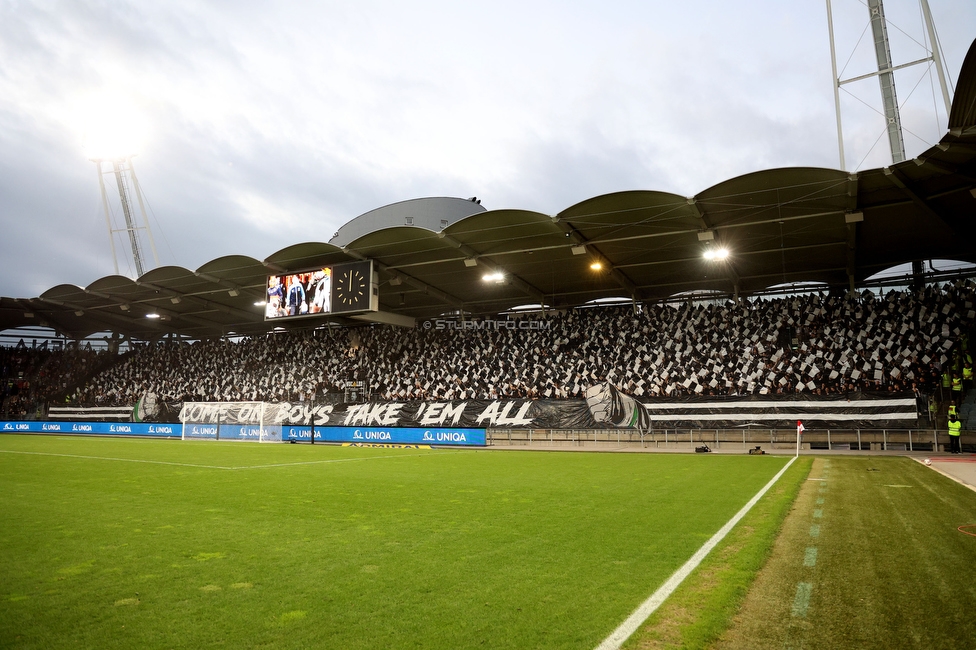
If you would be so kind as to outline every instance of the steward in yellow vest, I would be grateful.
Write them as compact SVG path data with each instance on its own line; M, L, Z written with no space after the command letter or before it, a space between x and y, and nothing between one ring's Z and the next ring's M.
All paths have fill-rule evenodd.
M954 414L949 416L948 428L948 432L950 440L950 453L957 454L961 453L961 430L962 424Z

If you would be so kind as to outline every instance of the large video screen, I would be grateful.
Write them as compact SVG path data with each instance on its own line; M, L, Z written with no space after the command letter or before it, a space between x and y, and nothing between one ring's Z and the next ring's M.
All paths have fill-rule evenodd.
M266 320L330 314L367 311L375 308L371 261L347 263L300 272L268 276L265 312Z
M332 267L327 267L313 271L300 273L270 276L268 282L265 310L265 319L271 319L331 312L331 291Z

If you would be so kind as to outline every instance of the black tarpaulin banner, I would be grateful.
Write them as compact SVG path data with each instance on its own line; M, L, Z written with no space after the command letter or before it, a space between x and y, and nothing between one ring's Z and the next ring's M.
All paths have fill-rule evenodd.
M747 426L766 428L791 428L801 419L807 428L907 428L917 426L918 408L915 396L884 393L855 393L842 397L834 396L760 395L740 397L698 397L647 399L639 400L623 393L609 383L598 383L587 388L585 400L537 400L515 399L453 401L400 401L353 404L311 402L281 403L267 410L268 417L278 424L329 426L417 427L440 427L572 429L600 429L615 428L645 430L665 428L735 428ZM187 405L168 405L166 412L179 412ZM222 417L233 417L234 409L221 409Z

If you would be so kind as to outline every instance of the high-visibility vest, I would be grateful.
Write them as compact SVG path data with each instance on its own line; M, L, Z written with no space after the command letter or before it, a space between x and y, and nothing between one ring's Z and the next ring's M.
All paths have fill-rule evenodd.
M955 404L951 404L948 408L948 415L957 415L958 417L958 412L957 407Z
M942 387L945 388L949 388L951 384L951 375L947 372L943 372L941 377Z
M948 423L948 435L957 437L961 435L961 431L962 425L961 421L957 420L953 421L951 419Z
M973 368L970 366L964 366L962 372L962 376L964 380L973 380Z
M963 386L962 385L962 378L957 375L953 375L951 381L951 386L953 391L962 391Z

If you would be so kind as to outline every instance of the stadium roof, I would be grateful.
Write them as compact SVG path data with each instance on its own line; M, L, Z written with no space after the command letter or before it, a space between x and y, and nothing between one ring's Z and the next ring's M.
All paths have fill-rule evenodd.
M658 191L626 191L591 198L553 215L521 210L485 210L471 200L426 197L376 209L344 225L332 242L296 243L261 261L245 256L218 257L194 271L172 265L151 270L136 280L109 275L84 288L64 283L33 299L0 298L0 329L47 326L73 339L108 330L140 340L154 339L171 332L196 338L262 333L274 327L307 327L331 320L343 324L358 322L348 317L265 323L262 308L268 275L370 258L379 272L381 321L404 323L460 310L477 314L497 313L529 302L559 308L617 295L652 301L688 291L709 290L745 296L782 283L812 281L845 288L889 267L916 260L949 259L976 262L976 48L974 42L960 72L947 133L938 144L916 158L889 167L856 172L814 168L788 168L760 171L731 179L689 197ZM726 246L731 255L724 261L703 259L704 250ZM484 275L501 272L502 281L484 281Z

